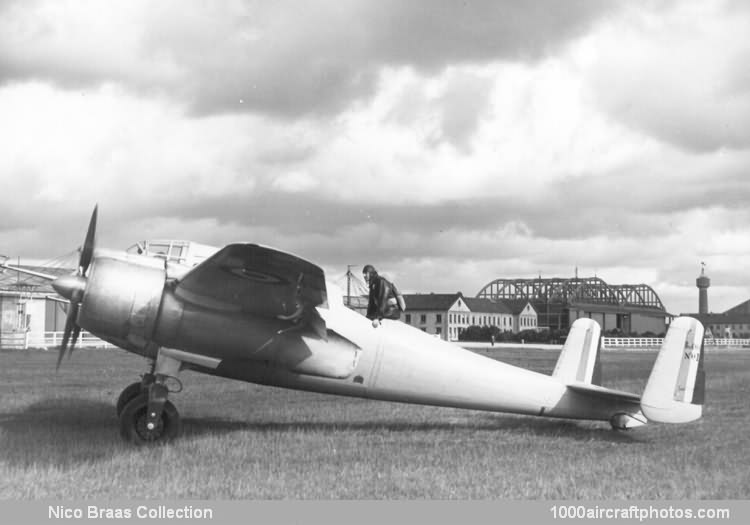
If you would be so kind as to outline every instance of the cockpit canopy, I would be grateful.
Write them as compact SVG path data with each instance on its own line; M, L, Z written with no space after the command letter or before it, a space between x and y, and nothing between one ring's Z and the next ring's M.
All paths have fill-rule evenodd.
M145 240L136 243L127 249L127 253L142 255L160 258L165 260L171 264L177 264L182 266L193 267L217 252L218 248L185 240Z

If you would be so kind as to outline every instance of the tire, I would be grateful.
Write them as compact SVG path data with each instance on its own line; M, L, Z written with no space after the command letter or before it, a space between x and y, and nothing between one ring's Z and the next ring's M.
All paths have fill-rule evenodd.
M147 393L141 393L125 405L120 416L120 432L123 439L137 445L161 444L176 438L181 432L181 422L176 407L169 401L165 401L160 421L152 431L146 428L148 397Z
M126 387L122 392L118 398L116 405L116 410L118 418L120 417L125 406L133 399L143 392L142 382L135 382Z

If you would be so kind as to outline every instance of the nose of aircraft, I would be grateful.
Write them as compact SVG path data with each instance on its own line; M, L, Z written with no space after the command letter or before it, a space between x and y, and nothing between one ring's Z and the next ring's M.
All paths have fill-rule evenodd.
M77 275L65 275L56 279L51 283L56 292L67 299L74 302L79 302L82 298L86 285L86 280L84 277Z

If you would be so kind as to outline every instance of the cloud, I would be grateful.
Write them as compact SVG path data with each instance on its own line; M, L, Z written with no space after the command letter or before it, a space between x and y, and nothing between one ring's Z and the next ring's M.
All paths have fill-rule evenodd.
M449 0L405 2L392 0L369 5L362 18L367 25L366 31L374 55L391 64L411 64L418 68L437 70L449 63L477 63L498 60L520 61L535 60L554 51L589 28L591 24L608 12L618 9L616 4L604 5L596 1L576 0L564 4L536 0L522 4L510 1L481 0L457 4Z
M291 193L302 193L314 190L318 186L318 181L308 173L299 171L293 171L281 175L272 181L271 187L276 190Z
M28 2L4 2L0 8L0 82L7 83L22 81L46 81L70 89L79 89L114 82L129 86L167 85L178 79L177 66L156 53L149 53L142 48L143 30L149 3L141 1L114 3L105 6L98 1L68 0L53 1L33 0Z
M489 108L489 96L493 80L489 78L483 78L472 75L460 75L450 81L446 87L444 93L438 101L442 109L442 132L443 138L464 152L469 152L471 140L479 125L481 119Z
M453 238L464 237L482 246L508 242L508 231L523 239L523 250L532 242L577 241L657 240L684 230L689 213L711 207L705 225L691 224L695 229L741 227L738 214L750 196L750 188L744 176L750 154L716 154L696 159L683 152L641 147L641 157L610 166L605 156L586 167L595 173L575 173L575 146L568 138L545 132L541 138L515 131L526 153L515 172L504 151L493 148L495 137L484 128L505 117L495 92L487 97L494 109L472 133L475 151L468 157L449 148L428 149L403 126L392 127L386 116L399 97L373 100L373 110L363 109L329 125L279 125L262 118L245 115L192 119L172 103L135 97L116 87L105 87L84 96L36 84L0 88L0 108L9 120L24 126L2 136L0 171L17 174L1 201L5 209L4 228L28 227L31 222L67 223L99 201L113 221L133 221L145 217L190 221L214 219L219 227L246 232L249 239L260 229L272 242L274 236L287 238L295 245L304 242L294 237L311 236L321 245L333 247L317 238L330 236L337 244L351 232L371 228L403 234L402 243L358 245L366 254L399 257L400 250L412 257L452 256ZM576 114L555 120L561 130L567 126L588 118ZM549 107L537 102L532 117L540 126ZM507 251L483 248L475 257L506 257ZM557 142L571 151L562 166L557 166ZM442 100L442 83L429 101ZM545 98L534 84L531 99ZM531 186L537 172L543 178Z
M495 277L571 276L575 267L613 283L643 281L655 287L671 310L670 301L692 305L699 261L706 260L716 287L716 308L737 297L726 292L732 286L746 294L747 248L750 150L747 146L748 47L741 36L749 11L742 3L448 2L132 2L112 4L65 0L3 3L0 10L0 161L1 253L49 257L69 251L80 243L92 206L100 203L100 245L117 248L147 237L188 238L216 245L244 239L294 251L342 274L345 264L373 262L395 276L405 290L474 292Z
M562 3L537 1L520 4L515 2L477 1L460 4L451 1L385 2L354 1L282 2L161 2L157 5L142 0L107 6L95 1L40 1L5 4L0 17L0 82L41 80L76 89L112 81L140 91L179 94L194 113L202 115L245 111L290 118L302 115L319 116L335 113L375 94L380 69L389 66L406 66L435 72L455 63L538 60L583 32L614 6L591 0L578 0Z
M722 149L745 149L750 147L750 82L745 65L750 57L750 43L746 37L750 11L735 9L725 10L723 2L678 2L673 4L652 4L630 9L622 19L600 26L595 34L588 37L596 45L588 72L592 95L604 110L628 126L688 151L708 152Z

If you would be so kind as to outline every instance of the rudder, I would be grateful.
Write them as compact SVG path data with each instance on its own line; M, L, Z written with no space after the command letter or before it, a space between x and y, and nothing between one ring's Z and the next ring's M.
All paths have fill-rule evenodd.
M705 385L705 374L703 368L703 343L704 327L696 318L680 317L672 321L645 388L641 401L641 407L644 414L651 421L670 423L682 423L696 420L702 416Z
M600 336L601 329L596 321L586 318L580 318L575 321L571 327L553 372L552 376L566 384L583 383L590 383L599 384L601 375L599 358Z

